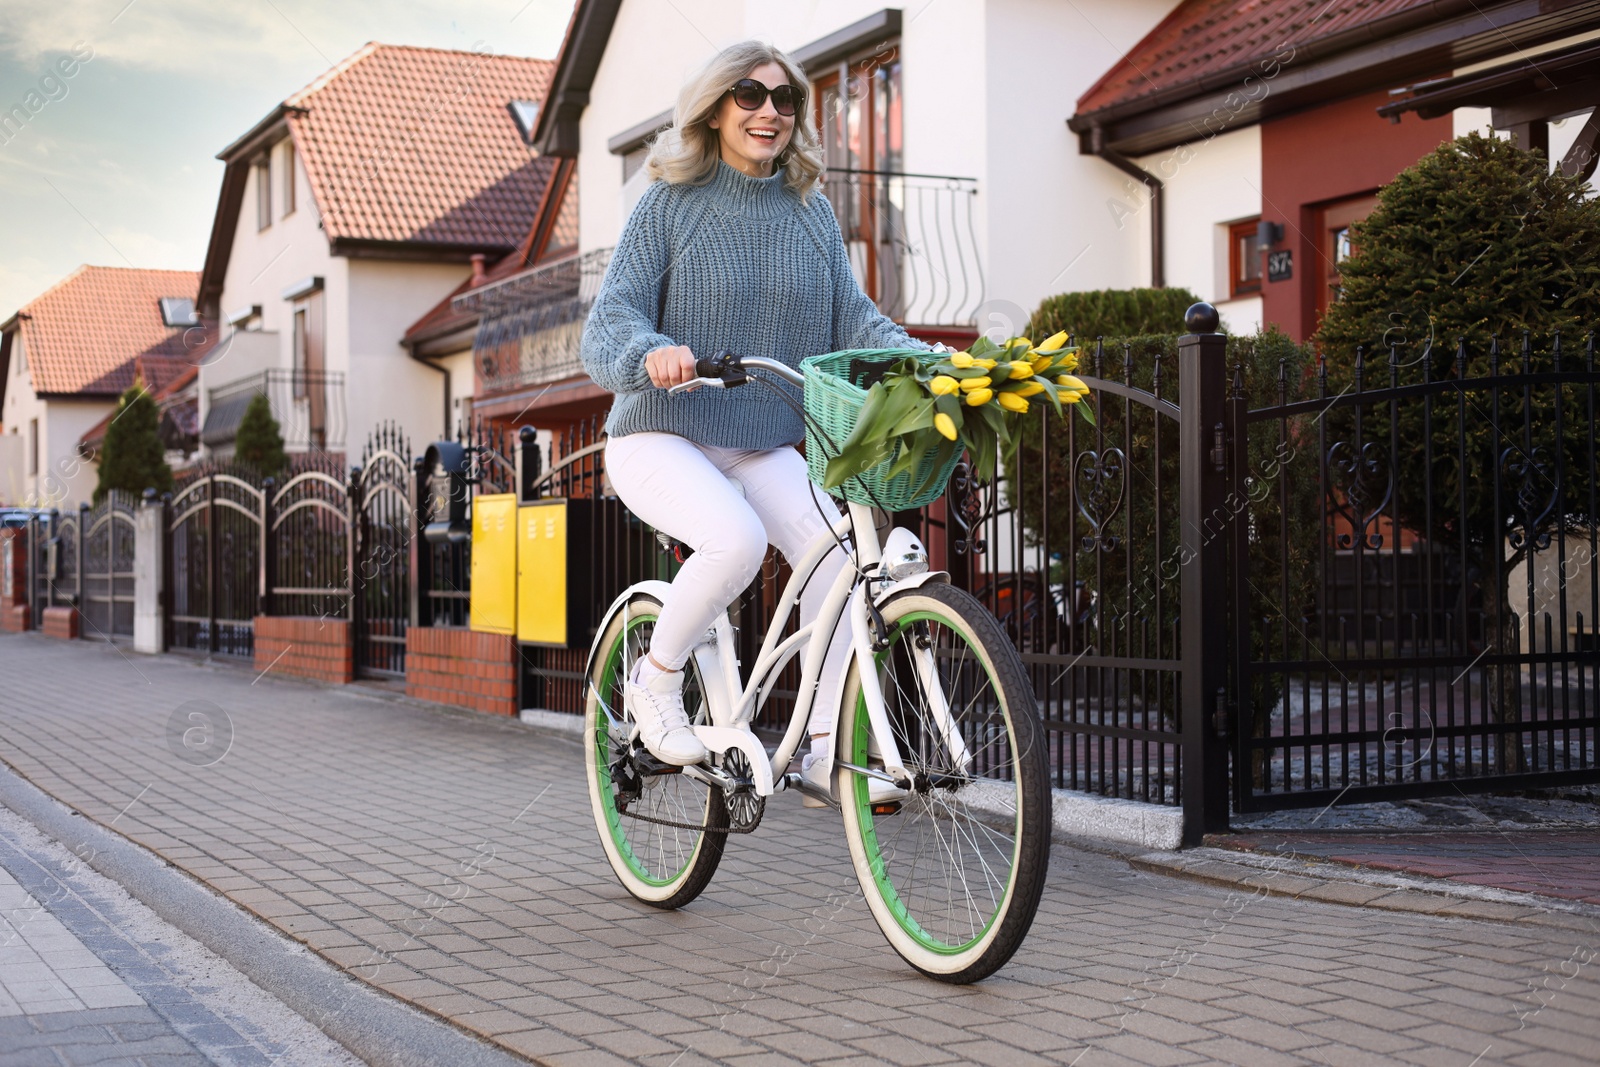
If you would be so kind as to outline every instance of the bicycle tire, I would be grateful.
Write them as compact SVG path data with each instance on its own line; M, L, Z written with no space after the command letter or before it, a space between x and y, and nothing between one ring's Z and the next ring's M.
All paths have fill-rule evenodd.
M583 739L589 796L602 848L621 885L639 901L663 909L675 909L690 903L705 889L717 869L725 847L729 818L722 791L678 772L644 777L640 797L626 802L626 808L638 814L698 825L698 829L685 829L629 817L618 801L621 791L612 771L628 740L613 737L611 723L600 706L602 696L619 721L632 722L623 707L622 682L637 655L645 649L662 605L654 596L643 592L632 595L625 611L614 614L586 669L585 718ZM693 721L706 714L693 659L686 668L685 704Z
M1047 877L1051 835L1051 799L1044 733L1033 691L1019 655L991 613L972 595L941 583L894 593L881 605L888 645L876 658L890 724L907 770L915 774L959 776L962 784L914 789L896 811L872 810L865 775L836 766L834 792L840 798L848 843L858 880L874 917L892 947L912 968L953 985L975 982L995 972L1015 954L1032 924ZM853 663L846 683L837 734L838 750L847 762L866 767L875 759L858 665ZM960 775L952 749L933 718L912 658L920 648L950 699L951 711L972 760L970 774Z

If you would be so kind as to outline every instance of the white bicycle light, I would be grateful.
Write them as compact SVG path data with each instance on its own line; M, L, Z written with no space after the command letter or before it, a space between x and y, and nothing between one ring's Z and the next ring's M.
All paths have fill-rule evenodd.
M926 572L929 568L928 556L925 547L909 529L898 527L891 530L885 542L882 555L881 572L892 581L901 581L914 575Z

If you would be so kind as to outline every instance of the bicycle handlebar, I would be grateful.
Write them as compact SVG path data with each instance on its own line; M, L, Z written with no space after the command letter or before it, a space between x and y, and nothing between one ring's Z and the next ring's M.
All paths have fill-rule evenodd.
M668 388L671 393L687 391L703 386L730 388L742 385L748 380L746 370L758 370L770 373L797 387L803 384L803 375L782 362L760 357L741 357L731 352L723 351L712 357L697 357L695 367L697 378Z

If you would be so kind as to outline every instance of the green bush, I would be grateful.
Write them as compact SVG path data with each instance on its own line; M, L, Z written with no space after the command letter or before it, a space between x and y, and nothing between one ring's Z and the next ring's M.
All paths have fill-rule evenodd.
M1076 576L1098 595L1098 617L1105 654L1174 657L1180 607L1179 432L1174 420L1107 392L1093 396L1098 427L1043 416L1027 421L1016 457L1006 466L1006 497L1018 510L1028 543L1039 546L1048 523L1050 543L1044 546L1051 557L1075 554ZM1317 550L1315 538L1299 536L1282 543L1282 533L1317 529L1319 510L1314 438L1296 422L1281 442L1277 422L1259 424L1249 437L1245 499L1223 501L1221 513L1207 516L1206 531L1230 537L1234 520L1251 523L1250 557L1262 573L1286 576L1290 618L1297 622L1315 606ZM1258 335L1228 338L1226 362L1256 406L1277 399L1281 382L1288 402L1304 398L1313 384L1307 378L1315 353L1274 328ZM1105 340L1098 376L1153 392L1159 355L1161 396L1175 402L1179 396L1178 334L1169 333ZM1117 539L1110 551L1083 544L1092 527L1069 499L1070 486L1086 487L1081 469L1112 448L1122 451L1121 504L1103 531ZM1276 579L1251 593L1252 638L1257 659L1280 630L1285 585ZM1263 723L1281 696L1279 680L1262 678L1252 696L1255 717ZM1093 342L1084 346L1079 374L1092 381L1096 373Z
M1080 343L1092 344L1096 338L1123 338L1167 333L1182 328L1185 310L1200 299L1184 288L1152 288L1066 293L1044 299L1030 320L1027 336L1038 342L1061 330L1066 330Z
M160 413L157 404L141 383L137 382L120 396L113 419L107 428L99 459L98 482L92 498L98 505L113 488L140 496L146 488L155 488L159 494L170 491L173 486L173 474L165 459L165 448L159 436Z
M1577 368L1584 334L1600 325L1600 201L1585 195L1582 182L1549 171L1544 155L1520 150L1508 142L1474 133L1447 143L1403 172L1380 193L1380 206L1354 230L1355 253L1342 266L1342 297L1331 306L1317 336L1327 354L1330 395L1359 385L1364 389L1491 375L1487 352L1493 335L1502 343L1499 374L1551 371L1553 331L1565 330L1566 369ZM1527 552L1527 540L1507 538L1506 518L1521 513L1515 464L1529 458L1554 470L1555 452L1565 453L1565 499L1550 501L1546 532L1559 522L1586 528L1593 471L1583 387L1534 386L1525 416L1523 387L1487 388L1474 385L1441 394L1431 405L1418 400L1332 406L1327 415L1328 441L1378 442L1385 455L1394 440L1397 493L1385 512L1445 550L1463 554L1464 571L1480 576L1477 598L1488 621L1485 637L1491 646L1508 618L1506 580ZM1492 666L1489 686L1495 722L1519 721L1512 670ZM1516 770L1523 762L1514 735L1504 735L1503 770ZM1556 389L1563 391L1566 426L1557 434ZM1357 383L1356 346L1367 346L1363 370ZM1457 366L1458 338L1466 341L1468 360Z
M272 415L270 404L265 394L259 393L253 396L240 423L235 440L235 460L251 468L262 477L275 477L288 465L279 425Z

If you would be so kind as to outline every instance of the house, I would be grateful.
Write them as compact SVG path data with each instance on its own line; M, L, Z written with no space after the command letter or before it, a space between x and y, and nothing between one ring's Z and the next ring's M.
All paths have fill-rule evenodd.
M98 478L93 454L79 448L86 431L109 420L119 395L137 381L153 392L163 389L205 357L216 337L214 325L196 315L192 300L199 277L197 272L82 266L0 324L0 427L16 444L0 454L9 460L0 470L0 500L69 509L91 497Z
M457 311L476 315L477 411L553 428L605 412L610 400L576 364L580 327L626 217L646 183L642 165L650 139L668 124L681 81L722 46L752 37L767 38L797 57L811 76L810 101L828 152L827 193L840 219L859 281L881 308L922 339L963 344L984 331L1019 333L1042 297L1065 289L1094 288L1111 270L1131 274L1138 252L1120 249L1109 224L1102 234L1077 231L1080 202L1100 202L1118 190L1121 178L1077 157L1076 141L1063 123L1079 93L1172 6L1169 0L1074 5L1015 0L928 5L916 13L849 0L809 5L690 0L663 6L631 0L578 0L534 134L536 149L571 169L561 210L576 215L575 255L509 279L488 279L454 298Z
M419 445L449 432L460 398L472 396L472 363L465 351L438 355L402 343L409 326L472 275L474 258L498 260L516 251L539 209L554 164L531 149L527 136L553 70L550 61L472 52L371 44L286 99L219 154L226 166L197 301L225 324L224 338L198 375L199 437L205 455L226 457L251 396L267 394L290 452L321 451L340 458L381 421L394 420Z
M1106 286L1183 285L1217 304L1235 332L1272 322L1299 340L1310 336L1339 287L1339 264L1351 251L1351 226L1375 208L1378 188L1441 143L1473 129L1497 129L1575 174L1593 174L1599 130L1594 113L1600 92L1600 4L1466 0L1296 0L1267 4L1254 0L1183 0L1082 93L1068 122L1082 156L1123 180L1115 194L1084 204L1084 211L1114 220L1120 256L1107 259ZM1427 327L1397 323L1403 332Z

